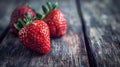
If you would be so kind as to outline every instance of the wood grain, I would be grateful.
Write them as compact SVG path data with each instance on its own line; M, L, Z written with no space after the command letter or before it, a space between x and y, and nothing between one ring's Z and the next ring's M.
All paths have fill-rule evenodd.
M0 46L0 67L89 67L88 59L86 49L84 42L84 40L81 27L81 23L79 19L77 11L76 4L74 0L57 0L59 3L59 7L63 12L64 13L67 20L68 27L67 34L64 36L63 37L54 39L55 38L51 38L51 49L50 53L49 53L45 55L39 55L38 53L34 52L23 46L19 39L8 32L7 36L5 37ZM41 13L41 10L40 5L45 4L45 2L48 0L38 0L34 1L32 0L28 2L27 2L31 7L36 9L36 11ZM52 1L57 1L55 0L49 0Z
M118 6L120 2L119 0L101 0L103 1L99 0L81 0L81 5L83 16L85 21L87 32L86 30L87 37L89 41L89 44L90 46L96 61L97 67L120 67L120 29L119 31L120 27L120 19L119 21L120 14L119 10L120 6Z

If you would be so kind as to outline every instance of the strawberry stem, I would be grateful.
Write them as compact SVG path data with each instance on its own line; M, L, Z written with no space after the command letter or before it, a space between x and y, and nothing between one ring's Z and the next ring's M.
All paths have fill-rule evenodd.
M33 19L31 15L29 15L31 14L27 12L25 17L24 20L26 24L25 25L33 23L32 22L35 18L34 16Z
M25 18L24 16L23 21L20 17L17 22L17 23L14 24L14 27L18 30L19 30L25 26L32 23L32 22L35 18L36 17L32 17L30 14L30 13L27 12Z
M43 15L42 14L36 13L37 16L38 18L38 19L43 19L46 16L48 12L49 13L52 10L56 9L58 7L58 2L55 2L54 4L51 4L51 2L47 2L46 4L47 4L47 8L44 5L42 5L42 9L44 14ZM48 8L48 9L47 8Z

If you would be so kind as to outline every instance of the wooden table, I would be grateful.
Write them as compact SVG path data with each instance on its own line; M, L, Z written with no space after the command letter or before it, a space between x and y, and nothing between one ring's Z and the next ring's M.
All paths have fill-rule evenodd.
M118 0L1 0L0 3L0 52L0 67L120 67L120 19L120 1ZM9 32L9 26L10 16L12 12L15 8L16 7L23 4L28 4L38 12L41 13L42 11L40 6L44 4L48 1L50 1L54 2L58 1L59 3L59 7L63 12L64 13L67 20L68 28L67 33L64 37L53 39L55 38L51 38L51 52L45 55L41 55L28 49L29 48L24 47L17 37L13 35Z

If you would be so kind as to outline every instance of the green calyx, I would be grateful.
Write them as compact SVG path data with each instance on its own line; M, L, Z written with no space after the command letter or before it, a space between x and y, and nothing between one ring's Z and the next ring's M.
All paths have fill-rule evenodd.
M14 24L14 27L18 30L19 30L25 26L32 23L32 22L35 18L36 17L32 17L30 14L30 13L27 12L26 15L23 20L20 18L18 19L17 23Z
M47 13L48 13L52 10L56 9L58 6L58 2L56 2L52 4L51 2L47 2L46 5L47 3L47 7L44 5L42 5L42 9L44 14L43 15L38 13L37 12L37 16L39 19L43 19Z

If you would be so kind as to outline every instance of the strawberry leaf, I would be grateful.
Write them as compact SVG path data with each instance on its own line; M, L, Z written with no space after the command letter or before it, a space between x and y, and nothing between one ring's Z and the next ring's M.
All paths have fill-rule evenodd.
M52 6L51 2L47 2L47 6L48 6L50 12L52 10Z
M20 17L17 22L17 23L14 24L14 27L18 30L20 30L23 26L24 28L25 24Z
M46 14L48 13L48 12L47 8L43 5L42 4L42 9L45 15Z
M39 19L43 19L44 17L44 15L37 13L36 14L38 18Z
M25 26L25 23L23 22L21 18L19 18L18 21L22 26Z
M19 23L15 23L14 26L17 30L20 30L21 29L18 24Z
M52 5L52 9L54 9L58 7L58 2L56 2Z

